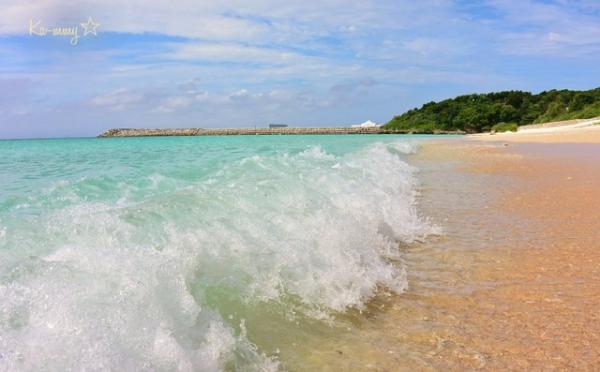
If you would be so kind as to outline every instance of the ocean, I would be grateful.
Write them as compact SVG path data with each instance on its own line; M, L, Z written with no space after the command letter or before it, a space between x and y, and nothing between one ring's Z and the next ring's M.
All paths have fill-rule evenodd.
M0 370L259 370L301 370L318 344L311 340L330 340L359 326L352 317L368 316L370 302L377 296L400 294L410 285L402 249L443 232L419 208L419 168L409 160L425 137L388 135L332 136L259 136L20 140L0 142Z

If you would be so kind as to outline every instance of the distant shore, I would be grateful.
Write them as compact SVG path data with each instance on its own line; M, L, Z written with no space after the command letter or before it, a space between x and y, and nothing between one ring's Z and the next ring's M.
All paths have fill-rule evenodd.
M283 127L279 128L216 128L212 129L198 128L149 129L125 128L111 129L99 135L100 138L121 137L144 137L167 136L212 136L235 135L316 135L367 134L413 134L460 135L466 133L462 131L443 131L439 130L431 131L391 130L380 127L328 127L318 128L296 127Z

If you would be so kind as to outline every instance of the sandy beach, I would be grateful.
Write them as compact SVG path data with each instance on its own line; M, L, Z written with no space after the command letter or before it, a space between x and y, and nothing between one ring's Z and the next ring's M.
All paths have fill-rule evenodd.
M570 145L552 145L534 146L530 145L517 148L515 152L523 157L504 159L490 163L484 171L509 175L520 179L526 187L522 190L516 190L503 194L496 208L524 219L525 223L503 232L512 237L498 244L490 243L502 258L488 271L484 265L480 271L486 281L497 282L493 289L479 292L473 297L474 313L482 316L469 317L470 322L477 323L481 330L488 329L472 340L478 341L492 352L491 364L499 367L592 369L600 365L600 354L594 345L598 345L600 293L596 284L600 278L598 241L600 237L600 220L597 212L600 208L600 177L597 147L584 149ZM560 138L548 136L540 140L558 142ZM491 151L494 157L499 152Z
M487 233L487 242L483 243L484 251L476 254L486 256L481 262L460 269L470 272L471 286L476 289L467 296L456 294L440 297L442 312L451 314L448 328L457 330L448 340L452 346L440 353L439 366L447 365L450 360L458 368L515 369L559 369L592 370L600 367L600 352L596 346L600 341L600 290L597 285L600 279L600 214L600 144L600 126L551 131L545 133L525 133L470 137L467 144L441 144L425 150L425 154L459 159L465 171L509 178L509 183L498 182L495 187L479 191L497 195L480 217L481 229ZM491 139L502 142L487 143Z
M368 317L358 314L352 320L360 331L343 335L324 344L318 339L308 352L314 366L326 370L407 370L594 370L600 366L600 350L596 347L600 342L600 290L597 284L600 279L600 217L597 212L600 208L600 145L592 143L570 144L573 140L585 138L583 132L530 137L530 141L552 143L488 142L469 139L447 140L425 145L413 160L424 170L421 208L445 229L444 235L415 246L403 247L409 275L409 288L405 293L395 296L382 295L370 303ZM448 164L447 168L439 167L440 161Z
M550 123L548 127L540 127L529 129L520 130L516 133L510 132L491 134L490 133L470 135L466 137L478 141L506 141L504 142L538 143L600 143L600 119L592 119L587 121L582 121L584 126L581 124L574 124L558 126L554 126ZM586 126L586 122L592 124Z

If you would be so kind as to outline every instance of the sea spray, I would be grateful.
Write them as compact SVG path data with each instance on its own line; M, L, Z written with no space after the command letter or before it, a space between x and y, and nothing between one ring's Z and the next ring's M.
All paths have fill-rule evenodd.
M0 204L0 299L0 365L4 369L112 369L191 370L273 370L281 366L276 350L291 340L303 324L321 323L334 328L336 315L350 308L362 309L380 288L401 293L408 283L397 242L410 243L438 231L419 216L416 209L416 170L403 159L417 148L415 144L396 139L332 137L250 138L202 138L83 140L41 143L0 144L5 159L0 163L0 173L12 174L11 182L2 184Z

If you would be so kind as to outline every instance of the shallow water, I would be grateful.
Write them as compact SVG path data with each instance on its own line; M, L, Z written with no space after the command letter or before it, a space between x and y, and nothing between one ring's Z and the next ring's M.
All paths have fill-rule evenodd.
M520 182L509 176L465 167L464 159L456 154L460 147L449 146L442 149L426 144L418 152L409 156L408 161L418 169L418 211L434 225L442 228L442 233L410 244L400 243L402 262L407 272L407 288L400 293L378 292L362 312L348 311L343 318L350 326L338 332L335 337L313 337L309 339L301 370L398 371L472 370L485 369L491 366L510 368L501 364L493 364L490 349L502 354L506 345L498 346L497 339L505 336L490 333L490 315L479 308L492 305L481 295L506 284L511 274L507 253L512 249L525 249L540 239L534 222L498 208L498 204L506 193L511 194L523 186Z
M247 136L243 137L192 137L0 141L0 362L0 369L16 370L61 369L206 370L246 370L307 369L324 342L350 342L361 330L361 322L373 312L379 298L404 292L408 286L405 250L442 231L418 210L419 170L406 157L417 150L420 136Z

